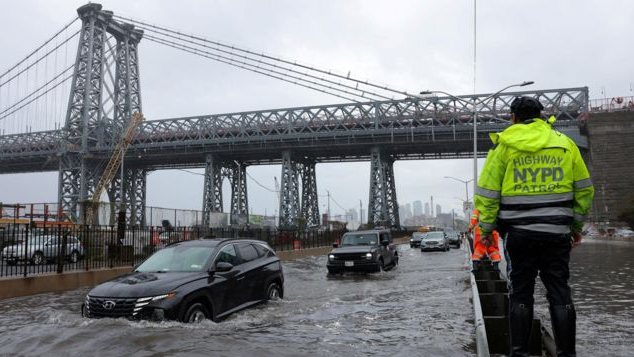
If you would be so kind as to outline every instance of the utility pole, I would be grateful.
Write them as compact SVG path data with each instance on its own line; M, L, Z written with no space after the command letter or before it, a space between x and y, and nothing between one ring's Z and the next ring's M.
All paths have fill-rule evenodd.
M330 194L329 189L327 192L328 196L328 200L327 211L328 220L330 223Z

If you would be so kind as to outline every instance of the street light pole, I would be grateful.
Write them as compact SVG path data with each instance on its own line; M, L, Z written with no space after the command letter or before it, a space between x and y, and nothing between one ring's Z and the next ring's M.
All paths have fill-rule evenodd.
M477 105L482 104L506 90L515 87L523 87L529 85L534 84L534 81L525 81L521 83L509 85L486 97L479 101L476 100L475 94L472 102L469 102L464 99L443 91L436 90L432 91L421 91L420 95L426 95L434 93L438 93L443 94L455 100L472 105L473 109L473 166L474 170L473 175L473 188L475 193L477 186L478 173L477 166L477 160L478 156L477 147L477 112L478 114Z

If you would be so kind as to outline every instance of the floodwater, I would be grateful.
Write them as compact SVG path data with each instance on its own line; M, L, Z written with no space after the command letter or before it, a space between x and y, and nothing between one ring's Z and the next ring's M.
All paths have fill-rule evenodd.
M348 356L475 356L472 311L468 281L468 259L463 249L446 252L421 252L402 244L399 248L400 265L397 269L377 274L351 274L333 278L326 277L325 256L305 258L284 263L286 296L283 301L265 304L237 313L221 323L208 321L198 325L188 325L176 322L137 322L120 319L89 320L79 317L79 307L88 289L81 289L64 293L0 300L0 355L23 356L132 356L329 356L334 354ZM594 241L589 240L572 252L571 265L573 295L578 313L577 356L594 356L617 357L634 356L634 271L634 243ZM536 295L537 313L545 324L549 323L543 289L539 283Z
M584 240L582 245L572 250L570 267L571 273L570 281L573 292L573 299L577 313L577 355L581 357L585 356L602 357L619 357L634 356L634 242L591 240ZM539 283L536 298L536 310L543 324L550 325L544 287Z
M283 301L264 304L235 314L221 323L207 321L199 325L188 325L176 322L139 322L120 319L83 320L79 314L79 307L88 288L57 294L46 294L0 301L0 355L25 356L43 355L62 356L199 356L326 356L335 354L345 356L470 356L474 353L473 310L470 300L471 291L468 282L468 259L463 249L446 252L422 252L402 244L398 249L401 257L399 268L376 274L348 274L331 278L326 275L325 256L310 257L284 263L285 279L285 297Z

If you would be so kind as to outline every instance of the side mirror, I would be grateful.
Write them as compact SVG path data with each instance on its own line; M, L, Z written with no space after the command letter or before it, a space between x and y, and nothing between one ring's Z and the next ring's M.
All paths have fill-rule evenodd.
M225 272L230 271L233 267L234 266L230 263L226 262L218 262L215 267L215 271L220 272Z
M386 247L391 243L387 240L383 240L382 242L381 240L381 245L385 247Z
M334 248L338 248L339 244L337 243L333 243L332 246Z

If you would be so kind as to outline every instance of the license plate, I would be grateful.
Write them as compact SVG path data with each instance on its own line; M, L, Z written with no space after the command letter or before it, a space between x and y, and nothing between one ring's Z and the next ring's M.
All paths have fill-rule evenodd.
M354 266L354 262L352 261L345 261L344 264L344 266L349 267L350 267Z

